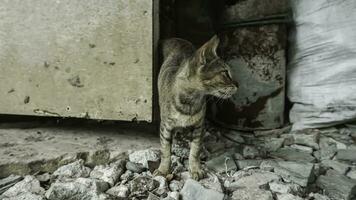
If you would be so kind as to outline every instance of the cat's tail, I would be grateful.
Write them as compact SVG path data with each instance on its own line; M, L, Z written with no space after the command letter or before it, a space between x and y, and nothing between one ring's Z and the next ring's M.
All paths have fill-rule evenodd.
M189 42L183 39L177 38L173 38L169 39L166 39L161 41L160 43L162 54L163 61L164 60L165 60L171 56L173 56L173 57L178 54L183 53L193 52L194 50L194 49L193 45Z

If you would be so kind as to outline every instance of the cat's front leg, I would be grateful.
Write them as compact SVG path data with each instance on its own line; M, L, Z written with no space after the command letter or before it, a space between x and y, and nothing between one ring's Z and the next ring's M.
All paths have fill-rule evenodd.
M196 180L202 179L205 175L200 162L200 157L203 134L203 131L202 127L197 127L192 133L192 139L190 147L189 162L189 170L192 178Z
M160 127L160 133L161 153L161 160L159 168L154 172L154 176L166 176L170 171L171 159L171 155L172 135L172 128L165 124L161 124Z

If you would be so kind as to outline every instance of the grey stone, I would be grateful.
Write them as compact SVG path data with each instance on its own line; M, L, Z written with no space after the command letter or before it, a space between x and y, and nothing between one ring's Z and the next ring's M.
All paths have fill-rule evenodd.
M10 175L9 177L1 179L0 182L0 195L10 188L11 187L23 179L23 177L15 175Z
M224 198L224 194L211 189L207 189L203 187L200 183L194 180L190 179L188 179L185 183L183 188L181 192L182 200L223 200Z
M154 195L153 193L149 193L147 200L160 200L159 196Z
M271 192L257 188L244 188L234 191L231 199L234 200L273 200L273 197Z
M48 182L53 176L52 175L48 173L44 173L44 174L37 175L35 176L37 180L39 180L41 182Z
M280 129L264 130L260 130L254 131L254 135L257 137L274 136L278 136L285 133L289 133L291 129L291 126L286 126Z
M350 165L343 163L340 162L335 160L322 160L322 162L321 162L324 167L328 167L333 169L343 175L345 175L348 170L350 169Z
M223 154L218 157L212 159L206 162L206 166L210 169L218 173L220 173L233 170L237 170L237 167L231 154L230 153L227 153Z
M242 151L243 157L244 157L248 159L252 159L260 156L261 155L259 150L256 147L252 146L244 146L243 149L243 153Z
M148 196L148 193L159 187L160 183L152 178L148 176L141 176L134 178L129 184L131 193L130 196L130 197L135 196Z
M304 199L298 196L296 196L292 194L277 194L277 200L302 200Z
M169 185L169 189L174 192L176 191L180 191L183 187L184 184L181 182L176 180L172 180Z
M141 164L146 168L148 169L149 168L148 161L156 162L160 160L160 153L158 149L145 149L147 150L142 150L136 151L130 154L129 153L129 158L130 162L136 163L140 163Z
M277 166L274 166L274 172L282 176L284 178L283 179L292 181L304 187L308 186L308 183L312 181L313 179L314 165L309 163L301 163L284 161L280 161Z
M317 132L309 134L302 134L297 132L293 134L294 142L296 144L298 144L308 146L313 148L314 149L318 150L319 148L319 133Z
M90 168L84 166L84 161L82 160L78 160L74 162L67 165L62 166L57 169L53 174L55 176L71 178L88 177L89 177L91 170Z
M169 192L168 195L164 200L179 200L180 198L180 193L178 192L172 191L174 192Z
M353 168L353 169L348 172L347 175L349 178L354 179L356 180L356 169Z
M325 175L319 176L319 177L316 182L317 186L323 189L324 190L326 195L333 200L338 200L342 199L346 200L350 200L354 198L356 193L356 181L341 175L339 175L335 172L329 170L327 174Z
M246 188L252 187L261 188L265 188L267 187L269 182L281 180L281 177L274 173L270 172L261 171L252 172L252 173L248 175L247 174L240 178L236 178L236 181L229 183L231 184L224 185L226 189L230 191L234 191L239 188L243 188L248 187Z
M10 188L6 191L3 194L4 197L16 197L26 193L31 193L37 195L42 195L46 192L45 191L40 185L40 182L33 176L25 176L23 180L17 183Z
M261 160L253 159L249 159L247 160L236 160L236 161L238 168L238 169L242 169L253 166L258 167L259 167L262 162L266 160L263 160L259 159Z
M40 195L35 194L28 192L24 193L22 193L17 196L11 197L3 197L3 199L0 195L0 199L3 200L45 200L45 198Z
M134 163L129 161L129 162L126 163L126 169L133 172L138 173L140 173L146 170L146 168L140 163Z
M45 195L47 199L51 200L55 200L86 199L96 200L103 199L108 199L107 195L102 193L109 188L109 184L101 180L86 178L78 178L74 180L68 180L64 182L58 182L53 183L49 189L47 190Z
M232 130L227 133L223 133L223 136L234 142L243 144L244 142L245 144L245 141L243 137L242 137L240 132Z
M346 149L347 147L346 145L333 139L334 138L325 137L321 137L319 142L321 155L321 160L327 159L331 159L335 155L337 151L342 149Z
M278 181L274 181L269 183L269 187L272 192L282 194L288 194L288 193L296 195L300 195L303 191L303 190L299 185L292 183L286 183Z
M129 194L129 188L125 185L119 185L114 187L113 187L106 191L106 193L111 195L115 197L124 198L128 198Z
M92 178L96 178L104 181L108 183L112 186L114 186L119 179L122 174L123 174L124 170L122 167L122 166L117 165L111 166L106 166L100 165L98 166L97 166L91 171L90 176Z
M330 198L326 196L322 195L318 193L311 193L307 196L311 199L314 200L330 200Z
M159 184L158 188L155 189L155 193L161 196L166 193L168 193L168 184L166 178L161 176L155 176L154 179L155 180L159 182Z
M120 180L121 180L123 184L133 179L134 175L133 172L132 172L128 170L126 172L121 175Z
M302 145L294 144L289 147L296 149L300 151L304 151L310 154L313 153L313 148L311 147L306 146Z
M306 152L297 150L289 147L285 147L280 149L275 152L271 152L270 155L271 156L275 158L278 158L289 161L308 162L315 162L316 160L311 154Z
M214 174L212 173L208 173L207 176L207 178L202 179L198 182L206 188L208 189L212 189L221 193L223 193L223 189L218 177Z
M356 149L341 149L337 151L337 153L336 157L338 160L342 160L356 162Z
M284 143L285 139L286 138L269 138L267 139L266 139L262 145L263 148L268 152L272 152L276 151L282 147Z

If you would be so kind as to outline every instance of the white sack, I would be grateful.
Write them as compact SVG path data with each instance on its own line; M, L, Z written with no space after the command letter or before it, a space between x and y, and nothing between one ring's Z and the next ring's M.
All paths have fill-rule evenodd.
M293 124L293 129L296 130L300 129L324 127L351 121L356 119L356 0L291 0L296 25L295 30L291 32L290 61L288 68L288 97L294 104L290 113L290 119Z

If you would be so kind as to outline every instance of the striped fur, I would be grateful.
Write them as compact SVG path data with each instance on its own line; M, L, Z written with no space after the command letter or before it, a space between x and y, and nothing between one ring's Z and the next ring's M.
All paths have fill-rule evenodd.
M214 36L213 38L197 50L194 47L191 43L185 40L176 38L170 39L163 42L163 50L164 62L161 68L158 80L160 113L161 118L160 129L161 153L161 162L158 170L156 170L155 175L166 175L170 172L172 138L177 131L182 129L189 130L191 141L189 159L189 168L192 178L198 180L204 176L199 159L203 134L204 122L206 106L206 95L212 95L221 98L227 98L236 92L237 88L231 77L230 69L218 56L216 52L219 42L218 36Z

